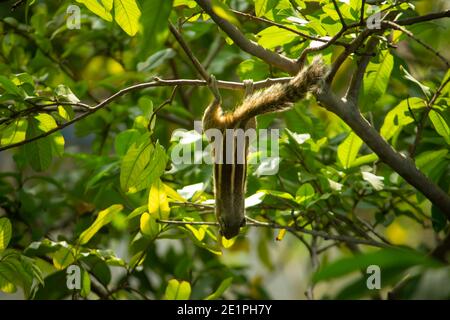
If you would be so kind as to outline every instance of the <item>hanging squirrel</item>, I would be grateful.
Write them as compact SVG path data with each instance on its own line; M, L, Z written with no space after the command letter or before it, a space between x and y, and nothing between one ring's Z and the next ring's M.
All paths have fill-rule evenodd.
M220 96L217 89L215 78L212 79L211 88L215 96L215 100L205 110L203 118L203 129L211 143L212 137L207 130L216 129L221 132L221 141L216 141L213 149L214 163L214 178L215 212L217 220L220 226L220 232L227 240L237 236L241 227L245 226L245 208L244 203L245 199L247 168L248 140L238 144L235 135L231 136L225 132L240 130L256 129L256 116L267 113L280 112L292 107L295 102L304 98L308 92L313 92L319 88L321 81L327 70L321 58L317 56L308 67L304 68L289 82L282 84L278 83L256 92L244 98L243 102L230 112L224 112L221 106ZM231 157L232 161L223 161ZM231 150L231 156L229 151L227 156L227 150Z

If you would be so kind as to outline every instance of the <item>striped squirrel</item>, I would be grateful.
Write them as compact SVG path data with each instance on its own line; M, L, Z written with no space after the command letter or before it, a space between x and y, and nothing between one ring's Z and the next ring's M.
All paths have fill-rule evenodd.
M212 136L207 134L210 129L216 129L220 131L221 141L214 141L213 153L214 161L214 178L215 212L220 228L220 232L227 240L239 234L240 227L245 226L245 206L244 206L246 186L248 141L244 139L244 143L237 143L235 135L227 135L226 131L246 130L251 128L256 129L256 116L267 113L282 111L292 107L293 103L304 98L308 92L313 92L319 88L320 82L327 70L321 58L317 56L308 67L302 69L290 82L282 84L278 83L256 92L244 98L243 102L230 112L224 112L221 106L220 98L214 77L212 76L211 87L216 99L206 108L203 118L203 128L210 142L212 142ZM232 154L232 162L223 160L228 159L226 154L227 146L231 146ZM239 155L243 155L244 159L239 159ZM240 147L244 150L235 150Z

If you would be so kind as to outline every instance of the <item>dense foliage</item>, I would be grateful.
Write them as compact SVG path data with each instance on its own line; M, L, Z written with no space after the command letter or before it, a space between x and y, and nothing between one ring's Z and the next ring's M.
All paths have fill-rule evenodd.
M97 0L28 0L0 1L0 298L54 299L73 298L99 299L338 298L450 298L450 269L447 262L450 249L450 159L449 10L447 1L274 0ZM213 97L208 87L211 73L217 78L224 105L230 109L242 100L245 79L252 79L259 89L294 74L319 53L331 70L321 92L297 103L290 111L258 117L258 128L281 128L279 157L274 159L251 153L262 161L249 165L246 207L250 223L232 241L220 237L213 212L212 166L204 163L173 163L174 150L191 147L202 138L194 130L194 120L199 120ZM73 264L81 269L81 287L73 291L66 286L67 268ZM371 264L381 268L381 289L370 290L366 282ZM278 174L269 175L279 165Z

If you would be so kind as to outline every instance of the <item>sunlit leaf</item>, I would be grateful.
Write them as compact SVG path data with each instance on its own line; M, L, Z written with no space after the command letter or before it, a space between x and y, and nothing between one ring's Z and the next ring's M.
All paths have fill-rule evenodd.
M66 268L74 262L75 258L71 248L61 247L60 249L53 254L53 264L57 270L62 270Z
M22 141L25 140L28 123L25 119L18 119L16 120L15 120L5 127L1 128L0 135L1 133L1 137L0 144L3 145L7 145L17 143Z
M297 190L295 199L297 203L301 204L306 202L307 203L310 199L314 197L315 194L314 189L311 184L307 183L305 183Z
M364 104L364 109L370 110L373 105L386 91L394 64L393 57L388 50L383 50L380 54L377 62L371 61L367 66L363 81Z
M363 142L354 132L350 132L346 139L338 146L337 153L337 157L339 162L342 167L346 169L350 167L355 160L363 143Z
M163 184L160 179L157 179L152 185L150 189L148 201L148 206L149 214L153 216L156 219L162 219L164 220L168 218L170 212L169 203L164 188Z
M89 228L82 232L79 238L79 243L84 244L88 242L102 227L111 222L114 215L123 210L123 206L118 204L110 206L106 209L99 212L97 217L93 224Z
M128 35L133 36L138 32L139 28L139 19L141 15L141 11L137 5L136 0L114 0L114 19L118 24Z
M191 287L189 283L190 282L183 281L179 281L175 279L171 279L168 283L165 293L165 299L168 300L185 300L189 299L191 292Z
M5 250L8 246L12 233L12 227L11 223L8 218L4 217L0 218L0 253Z
M442 136L449 145L450 143L450 129L449 125L450 117L448 114L450 109L446 109L442 108L444 110L431 110L429 113L429 117L438 134Z
M143 234L151 238L153 238L158 234L160 230L160 226L156 220L153 216L146 212L141 215L140 222L140 229L142 233Z
M380 130L380 134L387 140L388 140L400 132L403 127L413 122L414 120L409 114L411 109L413 112L417 109L423 108L426 106L425 101L419 98L413 97L413 98L402 100L396 107L389 111L384 120L384 122Z
M103 19L107 21L112 21L112 17L110 12L112 8L102 5L96 0L75 0L79 3L81 3L85 5L89 10Z

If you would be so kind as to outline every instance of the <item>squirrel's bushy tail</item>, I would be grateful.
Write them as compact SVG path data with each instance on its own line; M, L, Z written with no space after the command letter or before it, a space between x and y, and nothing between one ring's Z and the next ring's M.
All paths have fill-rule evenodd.
M245 98L243 102L233 112L233 118L243 121L248 120L258 115L271 112L277 112L282 111L292 106L294 102L304 98L308 92L316 91L327 70L325 64L320 56L316 56L311 64L307 67L302 69L290 82L282 84L275 84L267 88L260 90Z

